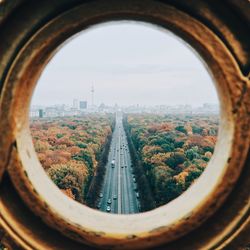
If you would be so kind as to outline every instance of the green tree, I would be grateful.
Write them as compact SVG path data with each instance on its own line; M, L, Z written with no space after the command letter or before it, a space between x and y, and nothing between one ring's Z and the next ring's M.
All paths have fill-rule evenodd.
M203 128L195 126L192 126L192 132L195 134L202 134Z
M180 125L182 126L179 126L175 127L175 130L179 131L185 134L187 134L187 131L184 126Z
M167 158L165 162L167 165L174 169L180 164L182 164L186 161L186 157L185 154L176 152L174 153L173 154L172 152L171 157Z
M195 147L191 147L193 148L187 150L186 153L186 157L191 161L194 159L199 159L200 157L200 156L197 149Z

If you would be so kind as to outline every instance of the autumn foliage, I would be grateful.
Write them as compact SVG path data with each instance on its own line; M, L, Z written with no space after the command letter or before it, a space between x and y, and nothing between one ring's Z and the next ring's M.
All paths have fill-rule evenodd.
M131 139L137 155L138 161L142 163L143 169L148 181L155 200L156 206L159 206L172 200L181 194L199 177L206 167L208 162L212 156L217 139L218 127L218 115L169 115L139 114L130 114L125 117L124 121L124 125L128 135Z
M84 202L91 181L96 172L96 169L106 142L108 137L110 137L112 133L112 126L114 119L112 115L95 115L86 115L83 117L66 117L54 118L32 119L30 127L35 149L42 165L48 175L52 180L65 194L74 199L81 202Z

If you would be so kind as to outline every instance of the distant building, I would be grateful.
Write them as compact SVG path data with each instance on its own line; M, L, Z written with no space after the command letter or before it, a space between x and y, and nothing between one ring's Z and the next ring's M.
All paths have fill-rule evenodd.
M44 113L42 109L39 109L39 118L43 118Z
M80 101L80 108L81 110L86 109L87 109L87 101Z
M103 112L105 109L105 104L103 103L101 103L98 109L98 111Z
M36 107L31 107L30 109L29 116L32 117L39 117L39 109Z
M74 109L78 109L79 105L78 107L78 101L79 100L75 99L73 101L73 107Z
M56 107L54 106L50 107L46 107L45 109L45 112L44 113L45 117L55 117L60 116L58 113L58 111Z

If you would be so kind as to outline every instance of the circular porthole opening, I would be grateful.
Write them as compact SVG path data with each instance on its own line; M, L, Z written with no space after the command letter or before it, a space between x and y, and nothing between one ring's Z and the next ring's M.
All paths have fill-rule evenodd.
M38 158L47 174L62 192L71 198L83 204L104 212L119 214L130 214L148 211L166 204L175 199L189 188L205 170L213 154L217 139L219 123L219 105L212 79L197 54L171 33L144 23L132 22L114 22L98 26L82 33L62 47L51 60L44 70L34 93L30 110L30 127L34 145Z

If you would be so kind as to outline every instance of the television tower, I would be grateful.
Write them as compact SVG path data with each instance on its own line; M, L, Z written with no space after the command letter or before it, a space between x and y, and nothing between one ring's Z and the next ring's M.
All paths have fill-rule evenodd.
M92 104L91 102L93 108L94 104L94 87L92 83L91 92L91 100Z

